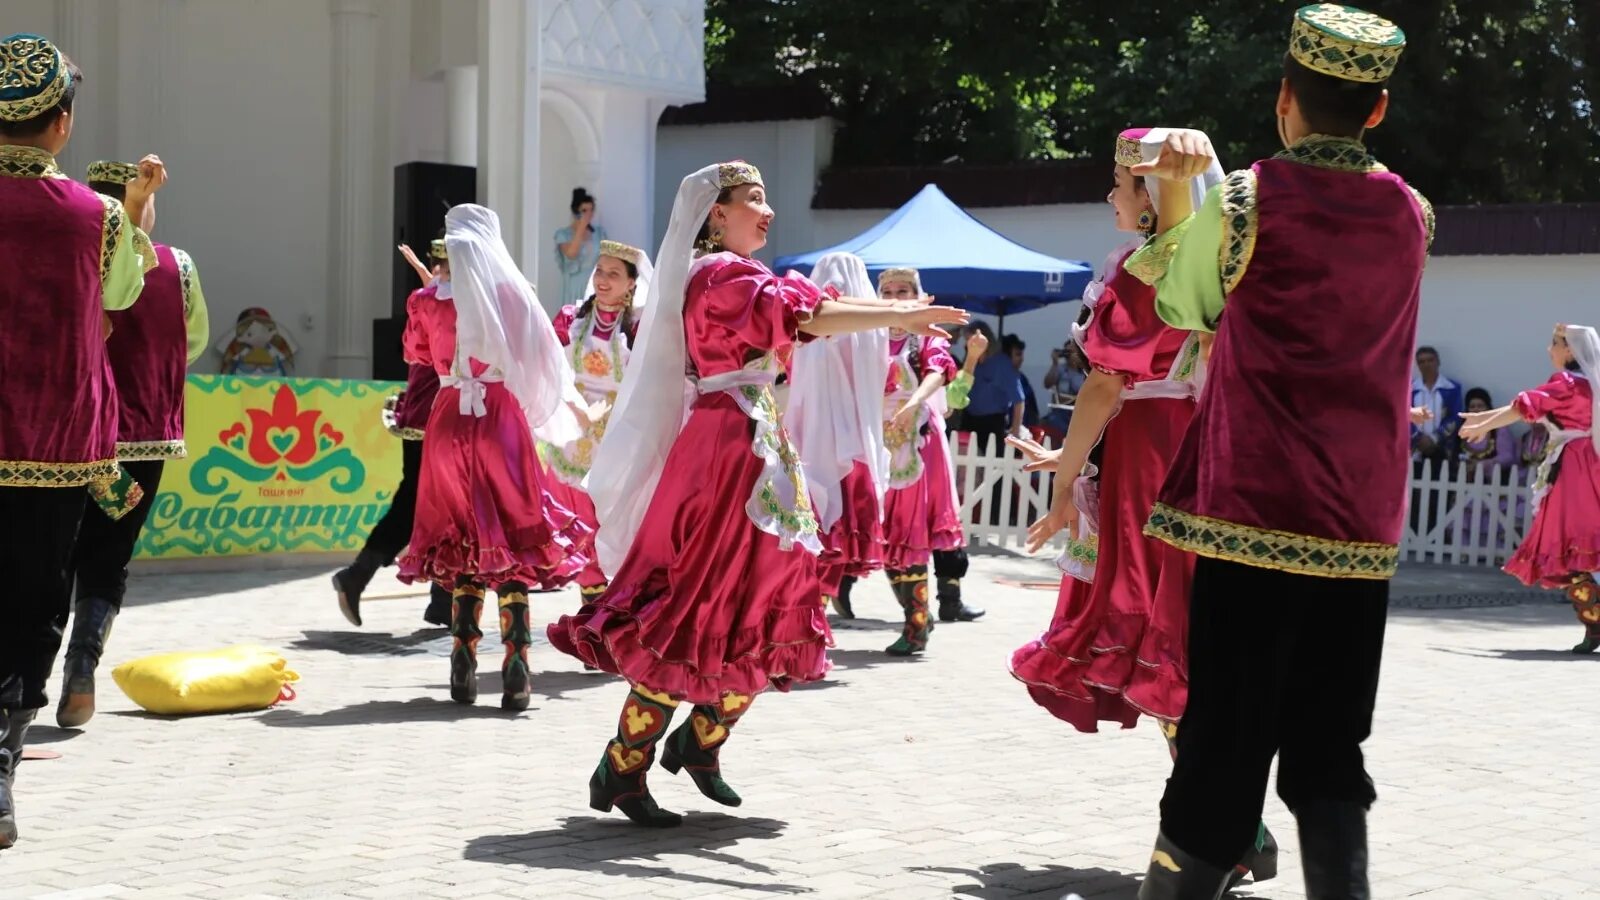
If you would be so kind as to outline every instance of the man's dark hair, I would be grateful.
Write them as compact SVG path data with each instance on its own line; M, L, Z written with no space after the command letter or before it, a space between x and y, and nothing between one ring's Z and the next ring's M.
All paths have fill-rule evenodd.
M1365 128L1366 122L1379 101L1388 82L1372 83L1349 81L1314 71L1301 64L1290 54L1285 54L1283 66L1284 75L1309 130L1314 133L1357 138Z
M64 57L66 68L70 75L70 80L60 100L56 105L34 117L20 121L12 121L0 120L0 136L16 139L25 139L38 137L55 124L61 116L72 111L76 93L83 76L79 68L71 60Z
M1431 354L1437 359L1442 359L1435 347L1428 345L1422 345L1417 348L1415 356L1419 357L1425 353Z
M89 181L88 184L90 188L99 193L113 198L121 202L125 202L126 185L111 182L99 181Z
M1026 345L1024 341L1014 334L1007 334L1002 337L1001 344L1002 350L1008 354L1018 350L1025 350Z

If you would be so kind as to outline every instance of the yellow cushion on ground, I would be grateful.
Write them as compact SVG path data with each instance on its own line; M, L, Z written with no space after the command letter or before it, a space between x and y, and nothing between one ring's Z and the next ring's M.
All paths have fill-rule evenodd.
M277 651L258 646L234 646L218 650L202 652L176 652L145 657L119 665L112 672L115 682L131 700L147 711L165 715L176 715L265 709L277 701L285 683L299 680L298 674L286 668L286 661Z

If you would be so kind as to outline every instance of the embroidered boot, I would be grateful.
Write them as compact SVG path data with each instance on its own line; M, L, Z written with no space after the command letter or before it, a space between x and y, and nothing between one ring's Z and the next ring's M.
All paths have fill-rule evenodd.
M905 622L901 637L885 649L888 654L896 656L907 656L925 651L933 626L929 614L927 566L916 566L906 570L888 573L892 587L905 616Z
M1231 871L1219 869L1184 852L1163 835L1158 835L1149 868L1138 892L1138 900L1216 900L1222 896L1227 888Z
M1277 877L1279 848L1275 839L1263 821L1258 824L1258 832L1254 845L1234 868L1227 885L1228 891L1240 884L1247 875L1257 883ZM1178 723L1158 719L1157 723L1166 741L1171 759L1176 762Z
M441 585L436 583L430 585L430 601L423 616L425 623L439 627L447 627L451 624L452 606L452 597L450 591Z
M620 715L617 735L609 744L590 781L590 807L601 812L610 812L614 806L635 823L650 827L673 827L681 824L682 816L659 807L649 792L646 783L646 773L654 758L656 745L669 723L677 702L666 696L636 685L630 692Z
M64 728L80 728L93 716L95 711L95 673L119 609L109 600L97 597L77 597L75 605L73 626L65 658L62 694L56 714L57 725Z
M21 757L26 732L37 713L32 709L0 709L0 849L6 849L14 845L18 837L13 791L16 769Z
M1566 590L1567 597L1571 602L1579 620L1585 626L1585 639L1571 648L1574 654L1590 654L1600 648L1600 589L1591 573L1583 573L1572 576L1570 585Z
M452 597L453 612L451 632L453 638L450 674L450 691L453 701L467 705L475 704L477 696L476 672L477 668L476 649L482 634L480 623L485 591L483 587L463 577L459 580Z
M700 792L717 803L733 807L741 806L742 798L721 778L719 754L733 726L749 707L753 700L751 696L729 692L715 705L695 705L688 720L667 739L662 759L662 767L673 774L686 767Z
M363 624L360 611L361 596L378 569L392 562L370 548L363 548L353 562L347 567L335 573L332 579L341 612L350 624L359 627Z
M500 630L505 653L502 664L503 695L501 701L501 709L516 711L526 710L529 704L531 689L531 675L528 659L528 649L531 642L531 627L528 597L525 586L519 583L509 583L501 586L497 592L499 608Z

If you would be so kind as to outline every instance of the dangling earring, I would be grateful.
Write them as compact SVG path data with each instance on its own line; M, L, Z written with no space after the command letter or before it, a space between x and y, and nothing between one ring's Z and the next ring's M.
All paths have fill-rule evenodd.
M1147 235L1153 231L1155 224L1155 218L1151 210L1147 208L1141 211L1137 219L1137 227L1139 231Z
M718 252L722 249L721 242L723 235L722 229L713 227L706 238L697 244L699 251L702 255L706 255Z

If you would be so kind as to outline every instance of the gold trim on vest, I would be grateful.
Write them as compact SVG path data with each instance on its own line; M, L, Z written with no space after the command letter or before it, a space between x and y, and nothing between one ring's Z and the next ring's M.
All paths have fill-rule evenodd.
M1275 154L1274 158L1316 167L1349 172L1367 173L1388 171L1387 167L1371 156L1362 142L1353 138L1314 134L1303 138L1290 147Z
M1390 544L1343 541L1249 526L1185 512L1157 502L1144 529L1144 534L1200 556L1235 562L1259 568L1331 578L1387 579L1393 576L1398 566L1399 548Z
M1221 185L1221 200L1224 237L1220 247L1220 270L1225 294L1230 294L1243 277L1254 252L1258 225L1257 202L1257 175L1252 169L1231 172Z
M118 442L116 446L117 460L124 462L183 459L187 456L186 445L182 438L173 440Z
M1431 202L1419 191L1415 187L1407 186L1420 206L1426 231L1427 248L1431 250L1435 232L1435 213Z
M12 177L38 179L67 177L51 154L39 148L20 145L0 145L0 175Z
M121 471L115 459L81 462L50 462L7 460L0 460L0 486L17 487L74 487L96 482L111 482L117 480Z

